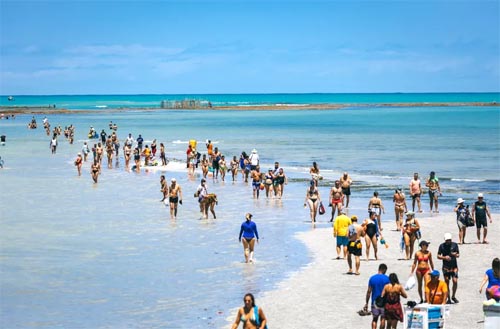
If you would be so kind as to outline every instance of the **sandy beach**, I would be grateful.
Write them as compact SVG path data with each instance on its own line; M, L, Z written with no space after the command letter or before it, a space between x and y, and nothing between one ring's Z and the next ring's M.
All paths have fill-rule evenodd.
M369 277L377 272L379 264L383 262L388 266L387 274L395 272L402 283L406 282L411 269L412 261L401 260L399 245L399 232L393 231L395 223L385 223L384 237L390 245L388 250L379 244L379 260L361 261L360 276L347 275L348 266L346 260L335 260L336 254L331 228L317 228L305 233L298 234L297 238L308 246L314 260L302 270L293 274L278 286L276 290L256 297L256 303L264 309L270 328L370 328L371 316L360 316L356 313L364 306ZM446 328L483 328L484 317L481 305L485 298L478 290L485 271L490 268L492 259L498 257L500 228L498 224L499 214L493 214L493 223L489 224L488 238L491 244L477 244L476 227L467 229L466 245L460 245L459 272L459 283L456 297L461 303L451 305L450 317L446 321ZM442 261L437 259L437 250L445 232L453 233L453 241L457 241L457 228L454 213L424 214L418 217L421 226L422 238L431 242L429 249L432 253L435 267L442 273ZM416 286L408 292L408 300L419 301L418 291ZM366 252L363 247L363 259ZM233 314L228 320L233 321ZM398 327L404 327L401 322Z

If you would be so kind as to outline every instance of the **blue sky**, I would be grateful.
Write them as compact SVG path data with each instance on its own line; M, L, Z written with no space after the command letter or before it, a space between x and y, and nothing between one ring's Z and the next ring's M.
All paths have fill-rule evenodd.
M500 1L469 0L465 1L271 1L28 1L0 1L0 94L99 94L252 93L345 92L421 92L500 91Z

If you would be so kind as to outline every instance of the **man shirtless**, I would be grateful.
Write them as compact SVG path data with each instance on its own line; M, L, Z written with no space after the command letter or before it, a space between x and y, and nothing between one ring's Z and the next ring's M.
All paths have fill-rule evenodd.
M344 172L340 179L339 179L341 184L343 196L344 195L346 196L345 201L345 207L347 208L349 207L349 203L350 193L351 195L350 187L352 183L352 179L350 177L347 172ZM343 200L343 206L344 204L344 198Z
M332 222L335 217L335 212L337 209L337 215L340 215L340 212L342 208L342 202L344 197L341 186L340 187L340 182L341 181L337 180L336 179L335 184L336 185L331 188L329 197L332 210L330 222Z
M177 184L175 178L171 178L171 184L169 190L169 197L170 213L171 219L176 219L177 213L177 207L179 202L182 206L182 193L180 185Z
M114 148L111 137L108 137L105 144L106 148L107 158L108 164L108 168L112 168L112 160L114 152Z
M431 173L430 171L430 176L426 182L426 186L429 188L428 195L429 193L430 203L430 211L432 214L433 210L433 205L435 205L435 209L434 211L435 213L439 213L438 206L438 197L442 195L439 183L439 179L436 176L434 171L432 171Z
M410 194L412 198L412 211L415 211L415 203L417 203L418 208L418 212L421 213L422 212L421 205L421 201L420 201L422 193L422 189L420 180L418 176L418 173L414 173L414 176L409 185L410 193Z

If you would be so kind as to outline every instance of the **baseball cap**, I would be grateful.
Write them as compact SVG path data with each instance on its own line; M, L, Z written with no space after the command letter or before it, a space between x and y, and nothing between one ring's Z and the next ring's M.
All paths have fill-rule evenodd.
M439 277L440 276L440 272L437 270L433 270L430 274L431 276L435 276Z
M452 238L452 237L451 233L446 233L444 234L444 238L445 242L447 240L451 240Z
M173 178L172 177L171 182L176 182L176 180L177 179Z
M484 198L483 193L478 193L478 198L483 198L483 196Z

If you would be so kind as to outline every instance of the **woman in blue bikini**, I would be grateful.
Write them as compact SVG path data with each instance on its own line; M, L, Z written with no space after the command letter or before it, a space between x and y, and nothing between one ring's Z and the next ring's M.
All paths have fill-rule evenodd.
M243 324L243 329L262 329L267 328L267 320L261 308L255 305L255 301L254 297L251 293L247 293L244 297L244 306L239 309L236 317L235 321L232 326L232 329L238 328L240 322L244 323Z

